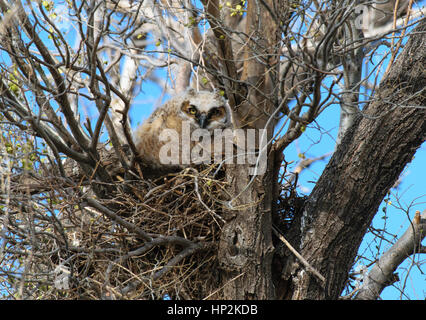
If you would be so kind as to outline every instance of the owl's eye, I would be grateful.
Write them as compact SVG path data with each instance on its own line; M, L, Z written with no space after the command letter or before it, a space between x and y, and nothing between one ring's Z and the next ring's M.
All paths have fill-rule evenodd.
M222 108L224 107L218 107L220 108L215 108L211 110L209 115L212 116L220 116L222 113Z
M198 114L197 113L197 111L196 107L192 106L191 105L188 109L189 114L194 115Z

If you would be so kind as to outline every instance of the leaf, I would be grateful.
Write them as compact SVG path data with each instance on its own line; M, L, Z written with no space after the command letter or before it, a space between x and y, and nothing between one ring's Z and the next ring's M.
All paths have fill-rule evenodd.
M13 150L13 145L10 143L5 143L6 151L8 154L13 154L14 148Z
M50 11L52 9L53 3L50 2L46 0L44 0L43 2L42 0L42 5L44 6L46 10Z

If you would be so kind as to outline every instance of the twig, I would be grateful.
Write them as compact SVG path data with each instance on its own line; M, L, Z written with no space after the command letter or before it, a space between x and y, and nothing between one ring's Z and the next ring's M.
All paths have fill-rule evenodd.
M208 212L212 214L212 216L217 218L223 222L224 223L226 222L223 218L207 206L202 199L200 193L199 194L198 177L196 172L194 175L194 181L195 191L199 201L208 211Z
M392 66L396 56L397 52L398 52L402 42L402 40L405 34L407 24L410 19L411 10L412 8L413 0L410 0L407 10L407 14L406 18L404 22L404 27L402 31L401 36L396 46L396 49L394 49L394 42L395 32L393 32L392 37L392 41L391 46L392 50L392 55L385 72L385 76L389 71L391 66ZM399 0L397 0L395 4L394 12L393 29L396 29L397 17L397 12L398 8Z
M183 250L170 260L169 261L163 268L156 272L153 276L153 280L157 280L158 279L165 275L167 272L171 270L171 268L177 264L186 257L192 254L197 251L202 250L203 250L210 247L200 243L198 244L194 244L188 247Z
M426 234L426 210L421 214L417 211L414 218L406 232L401 237L389 250L385 252L382 256L372 268L365 277L362 285L359 289L359 291L355 298L357 300L373 300L377 299L385 287L391 284L394 276L394 272L403 261L409 256L420 252L421 246L421 242L424 238Z
M318 157L312 158L304 159L298 163L298 164L287 181L282 187L284 189L290 188L290 187L292 183L296 177L298 175L305 169L310 167L314 162L322 160L332 155L332 151Z
M225 287L232 282L236 280L245 274L245 272L244 272L240 274L231 279L221 287L214 291L204 298L201 300L206 300L208 299L215 294L221 290Z
M88 205L98 210L102 213L104 214L114 221L118 223L129 230L134 232L142 238L147 241L151 241L153 240L151 236L150 236L144 231L133 224L125 220L106 207L102 205L98 202L93 199L89 198L84 199ZM81 205L84 207L84 203Z
M300 261L305 267L305 268L310 272L319 280L324 284L325 282L325 278L307 262L305 258L298 253L284 237L273 225L272 229L275 234L288 248Z

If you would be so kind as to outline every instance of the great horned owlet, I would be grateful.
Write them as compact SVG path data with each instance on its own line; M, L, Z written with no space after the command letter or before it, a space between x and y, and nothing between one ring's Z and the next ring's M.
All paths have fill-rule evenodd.
M213 141L212 135L219 131L214 129L225 129L231 127L231 111L227 102L218 92L200 91L196 91L193 89L189 89L181 94L173 97L160 107L155 110L148 119L141 124L135 132L135 142L139 157L144 165L155 170L165 171L183 168L193 164L192 159L185 159L185 154L183 151L192 149L199 142L191 140L193 133L210 136L207 140ZM179 158L173 163L167 163L167 157L171 155L165 144L167 144L179 152ZM189 146L184 144L189 141ZM169 138L177 138L171 141Z

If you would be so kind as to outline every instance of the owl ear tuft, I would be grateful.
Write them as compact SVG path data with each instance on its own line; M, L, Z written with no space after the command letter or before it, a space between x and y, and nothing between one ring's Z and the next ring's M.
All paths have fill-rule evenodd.
M182 110L186 109L189 105L190 104L189 100L184 100L181 105L181 110Z

